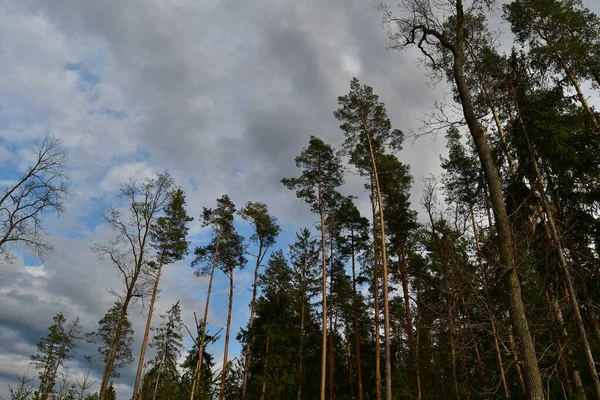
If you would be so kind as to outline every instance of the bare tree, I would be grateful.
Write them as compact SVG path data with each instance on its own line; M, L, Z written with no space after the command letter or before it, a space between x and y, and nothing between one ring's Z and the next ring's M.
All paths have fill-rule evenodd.
M10 250L16 247L25 247L41 258L53 248L43 240L44 232L42 228L43 217L50 213L63 214L63 201L68 194L66 168L67 158L67 152L61 145L60 139L53 137L47 132L41 141L35 141L34 160L27 170L21 174L2 189L0 200L0 262L10 262L14 261L14 255Z
M148 247L150 239L151 230L156 218L169 201L169 195L174 183L172 178L167 174L158 174L155 179L147 179L142 183L131 181L121 187L121 197L127 199L129 206L128 215L114 208L109 209L103 216L107 223L118 235L107 244L96 244L91 247L100 259L109 259L118 270L125 287L122 293L112 289L113 294L117 296L121 305L120 317L116 324L116 331L105 361L105 367L99 394L99 400L104 400L116 357L121 334L126 320L128 310L134 300L149 295L149 290L152 282L148 265Z

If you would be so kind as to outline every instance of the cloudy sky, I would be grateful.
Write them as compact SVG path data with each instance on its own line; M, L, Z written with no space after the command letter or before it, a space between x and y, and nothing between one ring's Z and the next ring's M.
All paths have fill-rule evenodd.
M309 135L316 135L337 146L344 138L333 115L337 96L347 93L353 75L374 88L386 105L394 126L408 132L417 127L443 89L431 87L417 62L417 52L386 51L387 38L373 0L318 0L296 1L111 0L97 1L67 0L0 0L0 173L5 180L23 168L22 156L32 141L48 130L62 139L69 152L71 197L65 218L45 220L55 251L43 262L22 253L13 264L0 267L0 396L7 396L6 384L27 369L30 355L55 314L61 310L69 319L80 315L85 331L91 331L113 301L106 288L119 288L118 276L107 262L96 259L88 247L113 237L98 215L115 203L119 186L130 178L142 179L167 169L186 191L190 215L197 217L203 207L213 207L216 198L227 192L239 207L249 200L266 202L285 230L277 246L286 249L295 231L314 222L306 206L279 183L281 178L298 174L292 159L307 144ZM189 258L165 269L158 314L180 299L186 324L193 326L193 312L202 313L207 282L193 276ZM439 156L444 150L444 140L429 137L407 142L399 157L411 166L415 180L413 203L418 204L421 178L438 170ZM251 270L237 275L233 337L247 320ZM225 322L225 281L219 277L211 308L211 331L217 331ZM129 398L135 370L134 364L123 371L117 387L121 397ZM93 350L83 342L78 356L68 364L73 376L81 376L89 366L80 358ZM145 316L136 308L130 313L136 332L135 356L139 351ZM195 221L191 228L193 245L202 245L208 237ZM344 190L364 198L361 181L351 176ZM221 359L221 343L208 349ZM100 378L101 366L94 364L90 374ZM238 355L240 345L233 345L231 357ZM240 223L241 232L248 234L248 227Z

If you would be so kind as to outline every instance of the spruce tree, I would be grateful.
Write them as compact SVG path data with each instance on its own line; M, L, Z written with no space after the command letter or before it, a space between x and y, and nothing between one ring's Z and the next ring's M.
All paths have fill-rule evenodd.
M30 357L39 373L40 384L39 388L35 393L35 398L39 400L47 400L54 391L56 381L66 361L72 357L82 328L79 322L79 317L68 323L62 313L58 313L53 318L53 324L48 327L48 333L46 337L41 338L37 345L38 353Z

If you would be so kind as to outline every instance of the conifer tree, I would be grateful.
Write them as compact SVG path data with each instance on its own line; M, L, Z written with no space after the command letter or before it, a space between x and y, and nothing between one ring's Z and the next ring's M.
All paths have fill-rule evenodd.
M375 196L372 201L379 205L378 220L382 270L382 282L384 317L384 336L386 380L386 400L392 400L392 388L391 341L388 284L388 263L386 230L379 171L378 158L384 151L386 146L399 150L404 137L401 131L392 129L391 122L387 116L385 105L381 102L370 86L360 84L357 78L353 78L350 85L350 91L347 95L338 97L339 108L334 112L334 116L342 123L340 127L345 135L344 149L350 156L350 161L360 172L369 177L369 181L372 183Z
M183 328L183 323L181 319L181 310L178 301L170 307L166 314L160 316L163 321L154 329L155 333L149 347L156 349L156 356L146 364L150 366L153 373L152 379L149 379L147 383L151 388L146 393L151 393L151 399L163 398L169 396L174 396L172 392L174 388L169 384L175 381L178 374L177 363L183 348L182 342L183 338L181 331Z
M254 272L254 278L249 320L248 329L252 328L255 311L255 306L259 273L259 269L268 250L274 243L281 229L276 223L277 219L268 214L267 204L254 202L248 202L242 210L238 213L253 226L254 232L250 238L258 247L256 257L256 262ZM246 400L246 392L248 369L248 361L251 349L249 341L244 352L241 394L241 400Z
M467 5L461 0L440 3L433 18L434 11L423 0L407 1L402 4L402 16L396 16L389 7L381 6L393 47L400 49L416 46L423 52L425 64L432 73L442 77L448 71L447 77L455 85L465 121L474 142L489 192L498 236L497 240L501 264L506 270L506 286L512 320L517 336L523 361L528 393L532 400L541 400L545 398L540 370L524 304L511 227L498 168L492 155L486 130L476 113L472 96L473 90L465 76L466 49L471 38L468 34L468 24L470 20L467 16L476 15L485 20L481 12L488 6L485 1L477 0Z
M40 385L35 394L35 398L39 400L47 400L53 392L57 378L64 366L65 361L69 360L73 355L76 346L76 342L82 329L79 323L79 317L68 323L62 313L58 313L53 318L53 324L48 327L48 335L42 338L37 346L38 350L37 354L31 356L31 359L39 373Z
M196 257L192 263L192 267L199 267L195 272L197 276L209 276L209 282L204 310L200 339L198 346L198 355L190 395L190 400L194 400L196 391L201 380L201 375L203 363L204 348L206 341L208 312L209 308L215 269L217 268L218 259L221 245L226 235L234 232L233 223L235 212L235 205L226 194L217 199L217 206L215 209L203 208L202 218L202 226L211 228L212 234L211 242L207 246L196 247L194 253Z
M157 260L150 265L155 268L155 278L147 318L146 326L138 364L138 368L134 385L133 399L137 397L144 361L144 357L148 339L158 288L163 266L181 260L187 254L188 248L188 243L186 239L188 230L187 223L194 219L187 216L185 208L185 196L182 188L178 188L169 193L169 202L164 209L164 216L158 217L153 225L150 235L151 245L157 252Z
M338 203L339 195L335 189L343 184L343 177L341 161L330 146L315 136L311 136L308 147L304 148L300 155L295 158L297 168L305 168L299 178L285 178L281 181L288 189L296 190L296 195L310 205L312 211L319 214L321 235L322 289L322 329L321 388L320 399L325 400L327 348L327 256L325 226L326 215L333 211Z

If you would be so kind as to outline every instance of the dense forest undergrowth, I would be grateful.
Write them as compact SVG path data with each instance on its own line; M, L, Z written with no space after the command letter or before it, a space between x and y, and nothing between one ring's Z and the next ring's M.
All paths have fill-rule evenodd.
M118 272L123 286L114 290L115 302L94 329L57 313L31 360L38 376L21 376L21 384L10 387L11 399L115 399L119 370L135 362L139 365L131 396L134 400L179 399L360 399L600 399L599 361L600 357L600 116L589 101L600 89L600 19L577 0L515 0L499 8L489 1L403 0L399 7L378 6L393 49L419 51L427 75L451 83L454 104L444 104L425 129L445 133L449 155L441 159L442 176L426 178L419 201L422 212L419 218L408 196L413 182L409 165L402 162L403 131L393 128L384 105L371 87L353 78L349 92L340 96L332 118L338 119L344 143L339 150L313 135L295 159L297 174L280 181L312 210L316 224L297 231L294 244L279 250L280 225L264 203L250 201L238 208L225 194L197 218L212 235L207 245L189 249L185 193L167 173L122 186L120 196L128 207L108 209L102 216L114 232L113 240L91 246L92 252ZM13 246L24 247L40 255L52 250L42 239L42 215L65 211L67 153L58 140L48 135L36 145L36 161L1 197L0 255L10 263ZM191 332L184 328L179 301L163 315L153 315L163 269L189 255L194 254L190 272L207 279L205 303ZM248 324L238 332L231 332L232 308L237 275L242 268L252 269L253 281ZM94 343L98 353L89 355L90 362L103 364L103 376L99 380L70 378L64 366L84 340ZM218 333L207 330L213 282L217 273L228 281L227 321ZM490 13L501 13L515 37L511 50L503 52L486 20ZM145 302L147 321L142 343L135 343L128 315L133 305ZM357 174L365 181L363 193L342 193L346 174ZM224 338L223 360L217 360L208 351L219 336ZM241 218L253 228L252 236L242 237L235 228ZM228 345L235 339L243 345L241 354L231 356ZM354 201L369 200L370 210L362 216ZM193 337L193 348L184 349L184 335ZM460 109L455 121L445 110ZM147 347L154 348L154 358L146 357Z

